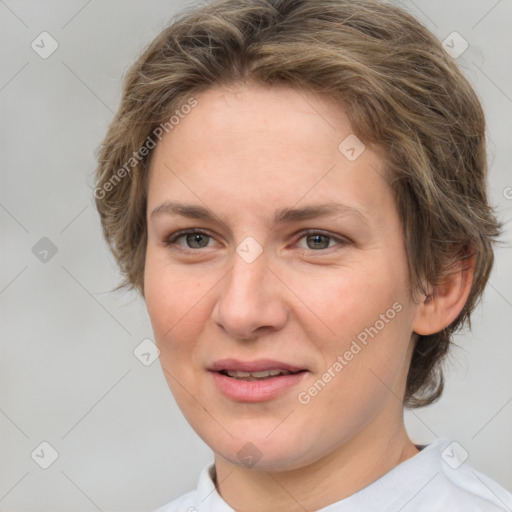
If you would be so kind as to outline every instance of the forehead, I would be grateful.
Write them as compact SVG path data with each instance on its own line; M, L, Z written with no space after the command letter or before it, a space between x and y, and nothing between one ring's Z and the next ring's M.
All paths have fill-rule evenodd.
M172 132L177 144L186 138L190 145L197 144L196 149L203 152L213 149L220 150L223 142L231 142L230 152L271 150L280 145L284 151L298 151L298 144L306 151L313 154L323 152L327 144L336 149L341 139L353 133L350 121L341 105L330 98L282 86L255 86L233 85L229 87L213 87L196 95L197 105L175 128ZM253 144L242 146L241 136L253 138ZM257 145L266 142L265 148ZM325 144L318 144L322 138ZM293 156L288 152L287 157Z
M384 178L383 164L379 156L356 138L347 115L339 104L330 99L284 87L250 87L240 86L232 89L212 88L196 96L197 106L158 144L152 159L148 204L148 208L172 197L186 197L194 202L215 203L223 208L240 211L252 207L260 208L258 213L274 214L277 206L290 207L299 203L338 202L369 212L376 211L389 201L390 190Z

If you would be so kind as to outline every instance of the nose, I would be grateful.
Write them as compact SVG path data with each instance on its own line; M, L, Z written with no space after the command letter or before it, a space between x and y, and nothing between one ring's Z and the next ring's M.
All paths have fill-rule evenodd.
M211 316L217 325L233 338L247 340L276 331L284 327L288 317L288 313L283 295L285 287L270 268L264 251L255 261L248 263L238 253L234 254L232 267L220 284L221 288Z

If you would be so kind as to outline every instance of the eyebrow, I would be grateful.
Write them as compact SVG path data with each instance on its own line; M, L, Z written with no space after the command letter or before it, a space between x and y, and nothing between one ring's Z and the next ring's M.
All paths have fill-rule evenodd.
M359 210L351 206L338 203L326 203L324 204L315 204L300 208L285 208L276 210L272 220L272 226L288 223L311 219L323 216L338 214L338 216L351 216L356 217L368 224L368 218ZM199 205L192 205L171 201L166 201L152 210L151 218L162 215L177 215L188 218L209 221L218 221L219 217L213 213L210 209Z

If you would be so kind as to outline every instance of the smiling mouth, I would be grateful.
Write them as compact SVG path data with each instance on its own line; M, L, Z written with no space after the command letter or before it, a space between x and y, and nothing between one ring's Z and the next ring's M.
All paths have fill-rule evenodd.
M278 397L300 383L309 371L301 365L295 365L277 360L261 359L250 361L244 361L233 359L222 359L214 362L207 368L212 376L215 387L223 396L236 402L254 403L261 402L267 402Z
M218 372L221 374L230 377L237 380L244 381L261 381L283 376L293 375L298 373L302 373L304 370L294 372L282 369L269 369L271 370L266 370L250 372L245 371L231 370L222 370Z

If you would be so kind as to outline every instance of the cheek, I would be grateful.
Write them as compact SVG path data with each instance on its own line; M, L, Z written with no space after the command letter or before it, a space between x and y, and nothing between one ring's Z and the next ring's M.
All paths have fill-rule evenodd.
M183 271L183 267L179 268L170 264L163 251L147 248L144 279L145 299L152 325L159 342L163 342L162 335L166 338L170 336L187 322L187 317L193 312L194 306L198 301L198 296L201 292L201 284L199 279L189 276Z
M165 378L172 393L180 407L185 407L187 403L187 395L182 383L188 383L194 380L194 341L198 336L198 329L199 323L197 317L198 311L197 284L192 281L179 277L178 273L171 272L169 268L154 265L155 261L150 258L146 260L145 281L145 294L146 304L156 342L160 352L160 362Z
M181 379L194 380L194 373L200 365L200 355L197 340L201 338L201 333L207 324L212 308L210 296L219 278L216 274L201 273L198 277L197 269L188 271L182 266L171 265L167 259L159 254L154 256L148 251L145 272L145 294L146 304L157 346L160 350L160 361L173 392L176 387L167 372Z
M303 277L297 284L297 295L307 297L308 309L304 308L301 323L309 338L321 353L322 367L316 369L325 376L327 391L324 396L335 397L343 403L355 406L353 402L365 397L367 405L382 392L387 393L386 384L391 386L407 366L407 351L410 339L413 312L409 305L407 290L407 282L402 273L398 273L399 261L395 267L379 259L371 263L351 266L345 270L338 270L333 274L332 269L323 276ZM323 374L330 370L335 377ZM319 388L323 389L323 384L319 383ZM308 310L315 312L313 317Z
M283 280L293 284L293 290L302 303L296 311L303 311L300 315L303 327L310 331L311 339L315 340L319 335L337 346L355 337L366 328L378 322L377 329L388 330L398 312L392 307L397 302L403 306L407 298L406 282L401 274L397 272L391 263L387 264L380 257L370 261L358 262L334 269L329 267L315 269L315 272L303 273L288 271L288 275L283 272ZM384 314L385 329L382 329L382 321L379 316Z
M302 394L296 398L300 408L311 420L311 431L322 430L325 439L338 440L363 428L388 403L391 411L401 406L400 398L403 394L401 381L408 368L407 312L404 308L379 330L375 320L368 322L359 315L357 320L345 314L347 321L351 322L353 331L358 329L357 324L364 326L358 331L365 336L343 336L342 340L332 337L322 345L324 366L316 376L308 383L310 387L305 387L299 390ZM340 320L340 333L343 326Z

